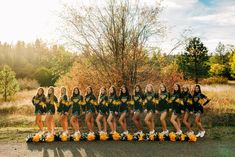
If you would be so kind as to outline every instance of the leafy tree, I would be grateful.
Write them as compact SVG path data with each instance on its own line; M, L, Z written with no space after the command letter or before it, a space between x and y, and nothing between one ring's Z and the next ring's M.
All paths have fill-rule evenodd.
M213 69L216 70L220 70L218 71L222 70L220 74L219 75L225 77L230 78L230 70L229 59L230 53L227 49L225 45L220 42L219 42L216 48L214 53L210 56L209 60L211 68L221 68L219 69ZM212 75L216 75L218 76L218 74L214 74L216 73L212 72L214 70L212 69L208 72ZM220 65L219 67L217 66Z
M0 94L2 94L5 102L6 100L7 102L7 97L10 96L14 95L19 89L19 85L15 77L16 75L14 71L12 71L12 70L9 66L5 65L4 65L3 69L0 72Z
M213 76L222 76L223 72L224 74L225 69L225 65L219 64L212 64L210 68L209 73Z
M185 79L189 78L193 78L196 84L200 80L198 79L208 74L208 71L209 67L207 61L208 63L208 51L207 49L198 37L193 37L195 38L191 38L186 46L186 50L183 54L178 56L177 61L177 63L184 74Z
M230 72L232 77L235 78L235 51L234 49L231 55L229 64L230 66L231 71Z
M34 74L35 79L36 79L41 86L49 86L54 85L55 82L52 80L53 76L52 73L48 68L44 67L39 67L41 68L38 68Z

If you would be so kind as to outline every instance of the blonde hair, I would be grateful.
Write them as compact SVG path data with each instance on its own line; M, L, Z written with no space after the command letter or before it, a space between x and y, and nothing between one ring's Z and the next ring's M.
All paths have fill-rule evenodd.
M104 95L105 94L106 94L106 88L105 87L101 87L99 91L98 102L99 104L101 100L100 99L100 98L102 94L102 89L104 89L105 91Z
M155 93L153 92L155 92L152 84L147 84L145 88L145 93L149 92L147 90L148 87L151 87L151 92Z

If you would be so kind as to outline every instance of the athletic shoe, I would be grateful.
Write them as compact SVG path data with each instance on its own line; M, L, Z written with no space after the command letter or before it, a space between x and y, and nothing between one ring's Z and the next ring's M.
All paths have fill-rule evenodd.
M201 138L204 137L205 133L205 129L204 131L201 131L200 136Z
M154 134L155 132L155 130L153 130L148 133L150 134Z
M181 129L180 131L176 132L176 135L181 135L182 133Z
M128 131L124 131L123 134L127 135L129 132Z
M197 135L196 136L196 137L200 137L201 135L201 131L199 131Z
M161 133L167 136L168 136L169 132L167 129L166 131L162 131Z

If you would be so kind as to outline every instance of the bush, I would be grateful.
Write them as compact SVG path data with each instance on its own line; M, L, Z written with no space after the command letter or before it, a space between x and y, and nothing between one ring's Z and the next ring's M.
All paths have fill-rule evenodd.
M228 83L228 79L224 77L208 77L210 78L203 79L201 82L201 84L209 84L207 85L216 84L227 84Z
M38 82L37 81L37 80L25 78L21 79L18 79L19 87L20 85L20 90L29 90L36 89L40 86Z

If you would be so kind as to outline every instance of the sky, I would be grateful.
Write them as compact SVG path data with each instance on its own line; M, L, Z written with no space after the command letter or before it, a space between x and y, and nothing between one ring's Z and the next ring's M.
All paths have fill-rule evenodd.
M158 45L162 48L163 51L169 51L177 40L180 39L184 30L189 29L188 35L200 37L203 42L208 48L210 52L213 52L218 43L221 42L226 45L229 44L235 45L235 0L163 0L162 4L164 9L161 15L161 20L167 28L166 35ZM22 40L26 42L34 42L37 37L51 44L63 44L61 37L61 32L59 32L60 22L58 14L62 9L64 3L80 3L81 0L57 0L0 0L0 42L2 43L6 42L14 44L19 40ZM140 1L150 5L155 5L154 0L140 0ZM86 4L90 5L99 0L86 0Z

